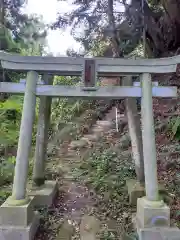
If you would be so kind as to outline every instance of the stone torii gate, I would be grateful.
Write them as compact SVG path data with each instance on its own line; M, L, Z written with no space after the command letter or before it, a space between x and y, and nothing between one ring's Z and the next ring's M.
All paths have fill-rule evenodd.
M63 97L107 99L136 98L141 96L142 102L142 130L145 179L146 196L138 199L137 206L137 212L135 220L137 229L140 239L146 240L153 239L158 236L167 235L166 232L171 235L177 233L179 239L180 234L178 230L174 228L170 228L170 212L169 208L164 202L159 200L157 173L156 152L154 126L152 103L152 97L177 97L177 87L160 87L152 86L151 74L156 73L171 73L176 72L177 65L180 61L180 56L170 58L156 59L138 59L134 60L130 59L90 58L52 57L46 57L22 56L0 52L1 67L10 71L22 72L27 74L26 83L14 83L0 82L0 93L24 94L24 101L20 131L12 194L0 208L0 239L7 240L32 240L37 230L39 222L39 218L38 213L34 213L33 209L34 205L44 203L49 204L54 196L57 189L55 182L46 182L44 178L45 165L47 142L47 133L50 116L51 100L52 97ZM40 97L40 108L36 144L36 148L33 175L33 185L29 194L26 190L29 155L30 154L34 116L36 103L36 97ZM141 82L141 86L115 86L97 87L96 82L97 77L120 77L133 76L135 75L140 76ZM81 86L52 86L52 75L69 76L82 76L83 81ZM45 84L38 84L39 75L42 75L42 80ZM158 231L156 227L160 227Z

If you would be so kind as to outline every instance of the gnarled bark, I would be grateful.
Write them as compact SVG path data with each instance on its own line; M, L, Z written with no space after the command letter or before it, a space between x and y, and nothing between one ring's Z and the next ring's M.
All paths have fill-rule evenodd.
M156 18L156 16L153 11L145 1L144 8L144 12L146 31L146 35L148 47L152 50L154 57L165 57L167 52L175 52L180 46L180 19L179 15L180 9L180 1L178 0L162 0L161 3L163 7L164 11L164 13L158 18Z

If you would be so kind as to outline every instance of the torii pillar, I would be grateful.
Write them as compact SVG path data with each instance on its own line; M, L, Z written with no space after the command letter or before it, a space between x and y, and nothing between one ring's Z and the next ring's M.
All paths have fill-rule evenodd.
M51 107L51 97L45 96L40 96L39 112L37 128L36 143L35 153L34 160L33 174L32 178L33 182L31 187L29 188L28 195L30 196L34 196L34 204L37 206L51 206L57 194L58 190L57 181L49 180L45 180L45 170L47 159L47 151L48 135L48 131L50 123ZM47 85L51 85L53 81L53 77L45 73L42 77L42 82Z
M158 183L157 174L156 148L155 142L154 119L153 115L152 94L152 86L151 75L148 73L143 73L141 78L142 90L142 128L143 148L144 162L145 178L146 196L138 199L137 203L137 207L136 224L138 233L141 240L141 234L143 229L146 229L156 227L170 227L170 209L159 197Z

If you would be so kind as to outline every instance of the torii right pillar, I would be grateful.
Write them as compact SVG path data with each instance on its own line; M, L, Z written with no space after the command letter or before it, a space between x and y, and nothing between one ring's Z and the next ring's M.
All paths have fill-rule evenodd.
M162 235L153 235L152 231L159 229L155 234L160 234L164 233L167 229L170 230L174 233L178 229L170 228L170 209L159 197L158 185L157 172L156 149L155 140L154 119L153 115L152 94L152 86L151 75L148 73L143 73L141 77L142 91L142 128L143 148L144 162L145 180L146 196L138 199L137 203L137 207L136 224L137 230L140 240L146 240L155 239L154 237ZM161 237L157 240L163 239ZM180 236L178 230L178 236Z

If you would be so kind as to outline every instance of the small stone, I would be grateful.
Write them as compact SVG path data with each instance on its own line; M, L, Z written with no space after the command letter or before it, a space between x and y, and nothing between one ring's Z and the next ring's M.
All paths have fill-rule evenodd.
M83 125L81 129L82 133L84 134L88 133L89 127L88 125Z
M96 126L91 130L95 133L103 132L104 131L103 127L100 126Z
M57 235L56 240L71 240L74 233L74 229L75 230L73 226L74 225L69 224L68 220L66 220L61 226L59 230Z
M98 136L94 134L87 134L81 139L85 140L85 138L90 140L88 141L96 141L98 138Z
M72 141L69 146L71 148L69 149L75 150L79 148L82 148L86 146L87 145L87 141L82 140L78 140L76 141Z
M123 218L126 219L129 217L128 213L126 212L123 213Z
M99 126L103 126L104 127L111 126L112 124L112 122L105 120L106 121L100 120L99 120L95 123Z
M83 240L96 240L96 235L98 232L100 228L100 221L93 216L85 215L84 215L81 221L80 228L80 239Z
M118 229L120 229L118 225L116 220L112 219L111 219L107 222L108 230L110 230L112 232L118 232Z
M109 192L104 192L103 195L103 199L106 201L108 201L110 198L111 193Z

